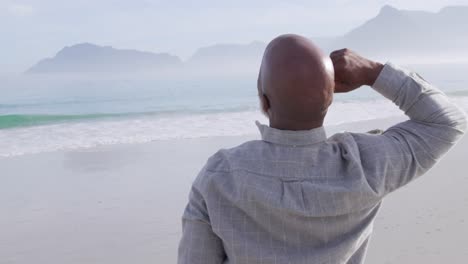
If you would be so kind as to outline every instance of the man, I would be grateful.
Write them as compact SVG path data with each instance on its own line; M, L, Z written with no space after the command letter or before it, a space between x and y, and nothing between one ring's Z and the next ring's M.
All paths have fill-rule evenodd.
M366 59L347 49L336 51L327 57L307 39L296 35L283 35L273 40L267 47L263 58L258 81L258 88L262 109L269 119L269 126L257 123L263 140L251 141L231 149L221 150L209 159L193 184L188 204L183 216L183 235L179 248L179 263L219 264L224 263L308 263L363 263L374 220L384 197L427 171L458 141L468 128L465 114L451 103L443 93L429 84L417 74L409 72L389 63L385 65ZM367 84L398 106L411 119L388 128L382 135L355 133L339 133L327 139L322 125L334 93L348 92Z

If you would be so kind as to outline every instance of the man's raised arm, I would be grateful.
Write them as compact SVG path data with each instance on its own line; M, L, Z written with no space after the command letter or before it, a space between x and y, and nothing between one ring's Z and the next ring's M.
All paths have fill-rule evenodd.
M352 133L359 148L362 165L370 186L380 195L384 195L404 185L416 177L421 175L433 166L461 137L466 132L467 126L466 114L450 101L446 95L426 81L416 73L410 72L389 63L384 66L364 58L349 50L340 50L331 54L335 68L337 88L336 92L345 92L353 90L362 85L370 85L378 92L395 103L410 119L391 127L381 135L375 135Z

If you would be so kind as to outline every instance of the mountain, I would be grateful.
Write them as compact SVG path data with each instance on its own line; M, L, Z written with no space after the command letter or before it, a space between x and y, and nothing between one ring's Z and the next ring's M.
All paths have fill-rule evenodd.
M443 8L437 12L432 12L408 10L401 10L385 4L376 16L342 36L329 38L311 38L326 52L347 47L367 56L401 58L407 57L429 61L437 61L444 57L457 58L465 56L468 61L468 6L451 6ZM247 45L216 45L199 49L188 62L193 65L201 66L212 65L229 70L238 66L243 67L258 67L266 44L261 42L254 42Z
M357 51L367 56L383 57L403 57L420 58L424 57L426 61L437 61L444 57L462 58L468 58L468 6L454 6L446 7L435 13L422 11L400 10L386 4L375 17L340 37L330 38L312 38L315 42L327 52L346 47ZM151 73L174 69L189 72L201 72L209 74L224 73L250 72L258 70L266 43L257 41L247 44L221 44L200 48L184 64L178 57L165 53L158 54L133 50L122 50L85 43L64 48L53 58L43 60L28 70L27 73L56 73L69 72L73 73L102 72L135 72L146 71Z
M83 43L64 48L55 55L55 57L42 60L28 70L27 73L108 73L131 72L158 70L172 68L179 66L183 63L178 57L165 53L159 53L159 54L134 50L116 49L109 46L100 46L88 43Z
M447 54L456 54L461 51L468 55L468 6L459 6L445 7L436 13L419 11L400 10L388 5L382 8L377 16L373 18L341 37L336 38L328 48L330 50L338 48L347 47L355 50L367 55L379 55L384 53L388 55L406 55L425 56Z

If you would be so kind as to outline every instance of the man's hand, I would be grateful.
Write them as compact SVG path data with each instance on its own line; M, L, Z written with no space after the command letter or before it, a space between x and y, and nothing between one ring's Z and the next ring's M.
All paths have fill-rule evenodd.
M372 86L375 82L377 78L384 66L380 63L369 60L348 49L336 50L329 55L333 63L335 72L335 93L342 93L354 90L364 85Z

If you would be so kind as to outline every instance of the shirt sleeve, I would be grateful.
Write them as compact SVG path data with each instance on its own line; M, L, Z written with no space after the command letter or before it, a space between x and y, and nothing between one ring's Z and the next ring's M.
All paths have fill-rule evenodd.
M207 210L206 204L201 192L197 187L195 182L190 192L188 205L186 207L182 219L182 230L183 232L178 251L178 264L223 264L226 257L221 239L213 232ZM203 177L204 170L198 175L196 182Z
M409 72L390 63L387 63L373 86L374 89L385 97L391 100L411 119L395 125L386 130L383 134L377 135L352 133L358 147L361 162L364 173L369 184L378 194L382 196L399 188L429 170L462 136L466 132L467 122L465 113L455 105L451 103L445 94L430 84L416 73Z

